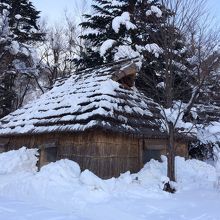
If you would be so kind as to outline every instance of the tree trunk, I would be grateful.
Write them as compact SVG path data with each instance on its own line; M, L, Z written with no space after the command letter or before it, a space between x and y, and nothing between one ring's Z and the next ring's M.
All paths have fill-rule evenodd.
M175 181L175 149L174 132L174 127L172 122L169 122L169 130L168 147L168 159L167 163L168 161L167 171L167 175L170 180L171 181Z
M169 193L173 193L177 190L170 184L170 180L171 181L175 182L176 178L175 180L175 147L174 130L174 126L172 122L170 122L168 123L169 129L169 136L167 144L167 152L168 150L167 157L167 175L169 179L169 182L165 183L164 187L164 191L171 192Z

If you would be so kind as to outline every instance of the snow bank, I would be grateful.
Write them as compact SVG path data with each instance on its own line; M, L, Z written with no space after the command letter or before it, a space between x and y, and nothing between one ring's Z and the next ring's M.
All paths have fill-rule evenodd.
M25 147L23 147L18 150L13 150L5 153L1 153L0 156L0 175L14 173L21 172L35 172L37 171L37 167L36 164L38 159L37 156L38 154L37 149L28 149Z
M184 158L178 157L176 159L177 179L179 186L186 188L193 187L193 186L197 188L204 187L211 187L214 182L215 182L216 178L216 169L212 166L204 162L197 160L194 159L190 160L185 160Z
M166 175L166 162L165 160L162 164L158 161L152 159L149 163L145 164L144 168L138 173L133 175L140 181L141 186L142 185L143 185L149 189L154 190L160 190L164 187L162 187L162 182L164 178Z
M205 187L212 187L216 179L216 169L212 166L204 162L195 159L191 160L186 160L181 157L176 157L176 171L177 188L180 189L196 188ZM162 156L162 163L154 160L152 160L144 166L144 167L139 173L135 175L139 180L141 184L150 189L163 189L163 183L167 179L166 175L167 171L167 160L165 156Z
M86 170L82 172L80 178L81 183L83 183L85 185L92 187L94 189L100 189L104 190L105 189L105 185L104 181L100 178L98 177L90 171L88 170Z
M68 210L72 210L86 207L88 202L95 203L105 201L119 195L139 196L143 194L149 197L157 195L160 196L164 194L163 190L163 182L167 181L166 173L167 161L166 157L162 157L162 162L152 160L144 166L142 170L136 174L124 173L120 177L103 180L88 170L81 172L79 165L72 161L65 159L47 165L41 168L40 172L36 172L37 153L36 149L27 149L24 147L19 150L0 154L0 195L15 198L39 201L45 205L59 208L61 206ZM213 187L216 177L216 169L212 166L197 160L186 160L180 157L176 157L177 190L181 190L207 188Z
M51 163L47 165L42 167L39 173L37 174L38 178L45 179L46 179L50 182L53 182L59 184L64 184L68 182L72 182L75 178L79 178L81 171L79 165L73 161L68 160L66 159L62 159L64 160L60 160L54 163Z

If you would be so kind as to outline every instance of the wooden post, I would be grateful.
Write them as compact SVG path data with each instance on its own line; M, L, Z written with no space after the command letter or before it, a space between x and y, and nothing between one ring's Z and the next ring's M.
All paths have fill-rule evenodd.
M45 160L44 161L45 155L45 150L43 146L41 145L40 144L38 151L39 153L37 166L38 168L38 172L40 169L44 164Z
M139 157L139 169L141 169L142 168L144 164L143 163L143 157L144 143L144 138L140 138L142 139L138 139L138 143Z

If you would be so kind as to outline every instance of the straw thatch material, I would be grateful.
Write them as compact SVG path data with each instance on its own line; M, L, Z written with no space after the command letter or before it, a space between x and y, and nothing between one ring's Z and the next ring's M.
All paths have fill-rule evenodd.
M95 128L101 128L115 132L129 133L133 134L144 135L148 137L159 137L164 134L159 131L160 125L159 123L160 113L159 107L152 100L147 98L131 86L127 77L131 80L137 72L137 67L130 61L116 64L112 66L105 66L100 68L87 70L73 75L67 79L58 81L52 90L43 95L37 100L14 112L0 120L0 135L10 135L33 134L57 132L79 132ZM124 83L119 83L121 79ZM126 86L123 85L128 82Z

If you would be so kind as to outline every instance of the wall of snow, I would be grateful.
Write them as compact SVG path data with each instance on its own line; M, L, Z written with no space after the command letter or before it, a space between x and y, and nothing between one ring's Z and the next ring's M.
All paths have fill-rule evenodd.
M13 150L5 153L1 153L0 156L0 175L7 174L14 174L20 172L36 172L37 170L36 164L38 159L37 156L38 154L37 149L28 149L25 147L23 147L18 150Z
M163 181L167 180L166 173L166 166L167 164L166 157L162 157L163 162L152 160L144 166L142 170L134 175L127 172L123 174L118 178L113 178L106 180L101 179L88 170L81 172L79 165L73 161L65 159L47 165L41 168L40 172L36 172L37 152L35 149L26 149L24 147L18 150L0 154L0 196L7 196L7 197L38 201L46 205L59 208L60 206L64 207L68 210L73 210L80 207L85 207L88 202L93 203L104 201L108 198L128 193L136 195L144 193L148 195L156 194L161 195L163 186ZM216 169L212 166L200 161L194 160L186 160L178 156L176 159L177 190L186 190L190 188L198 189L203 187L208 188L213 187L216 177Z
M176 163L175 168L177 184L177 189L185 189L195 187L195 188L204 187L212 187L216 179L216 169L212 166L204 162L194 159L190 160L186 160L181 157L176 157ZM162 156L162 163L155 160L152 160L144 166L144 168L137 174L135 174L138 178L141 184L147 187L155 189L156 186L163 188L163 182L167 179L166 175L167 171L167 160L165 156Z

